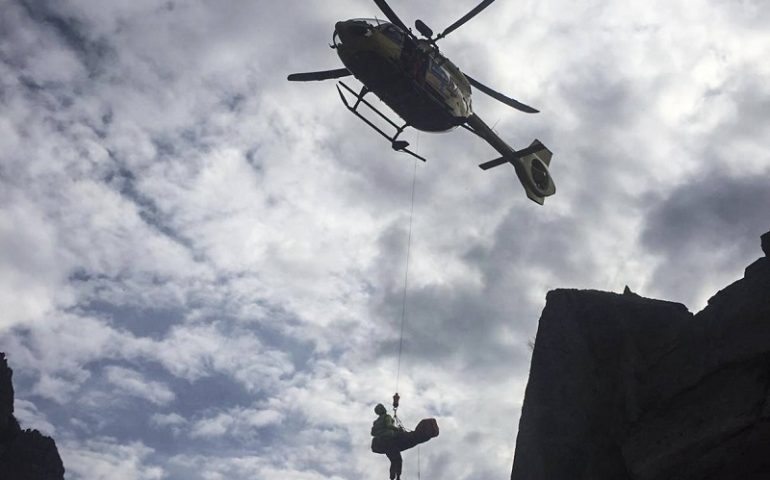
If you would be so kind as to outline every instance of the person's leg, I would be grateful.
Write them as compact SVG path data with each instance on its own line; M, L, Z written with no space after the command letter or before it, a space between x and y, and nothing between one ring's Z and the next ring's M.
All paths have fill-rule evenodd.
M402 469L402 457L399 451L394 456L396 459L396 480L400 480Z
M386 453L387 456L390 461L390 469L389 476L390 480L395 480L398 472L397 469L400 471L400 464L401 458L400 453L396 451L396 452L391 451Z

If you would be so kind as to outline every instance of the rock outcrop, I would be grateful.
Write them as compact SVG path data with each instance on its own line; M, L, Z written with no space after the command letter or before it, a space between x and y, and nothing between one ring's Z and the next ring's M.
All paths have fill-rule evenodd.
M770 257L770 233L762 235L762 248L766 255L746 268L744 278L718 292L696 316L680 304L644 298L627 290L622 294L595 291L559 290L549 292L538 330L517 442L511 480L736 480L770 479Z
M14 394L12 382L12 371L9 367L4 353L0 353L0 479L6 480L60 480L64 478L64 468L54 441L49 437L44 436L36 430L22 430L13 414Z

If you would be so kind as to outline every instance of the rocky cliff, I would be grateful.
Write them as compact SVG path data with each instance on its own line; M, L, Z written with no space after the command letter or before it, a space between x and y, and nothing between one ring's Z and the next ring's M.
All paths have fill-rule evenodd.
M517 442L511 480L674 480L749 480L770 479L770 257L770 232L761 238L765 256L746 268L744 278L718 292L701 312L693 316L684 305L641 297L627 290L622 294L593 291L559 290L549 292L538 330Z
M64 478L64 468L54 441L49 437L44 436L36 430L22 430L13 414L14 394L12 382L12 371L9 367L4 353L0 353L0 480L60 480Z

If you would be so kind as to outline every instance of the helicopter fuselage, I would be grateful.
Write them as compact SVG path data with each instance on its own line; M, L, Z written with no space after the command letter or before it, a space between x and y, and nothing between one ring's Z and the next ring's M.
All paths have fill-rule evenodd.
M482 0L468 13L436 35L423 21L417 20L414 24L422 39L415 35L388 4L388 0L373 0L389 22L372 19L354 19L336 22L332 45L346 68L290 74L287 80L304 82L337 79L353 75L364 85L358 92L341 80L337 82L336 88L342 102L349 111L390 142L392 149L426 161L419 153L409 148L409 143L399 137L407 127L429 132L443 132L461 126L484 140L502 156L479 165L484 170L508 163L512 165L529 198L542 205L545 198L555 193L555 186L548 170L553 154L536 138L528 147L518 150L511 147L472 110L471 87L512 108L527 113L538 113L535 109L503 94L462 72L438 50L437 42L462 26L492 4L496 0ZM402 124L364 98L371 91L403 120Z
M377 20L355 19L336 23L334 35L334 47L345 66L370 91L374 93L409 125L422 131L433 132L447 131L465 123L472 114L470 83L458 68L437 50L435 45L425 40L413 40L394 24Z

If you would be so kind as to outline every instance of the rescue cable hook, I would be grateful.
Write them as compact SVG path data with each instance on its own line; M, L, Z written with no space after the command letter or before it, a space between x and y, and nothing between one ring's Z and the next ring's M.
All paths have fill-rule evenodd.
M393 397L393 405L394 419L397 425L403 429L403 425L398 417L397 412L399 405L400 397L398 393L396 392Z

